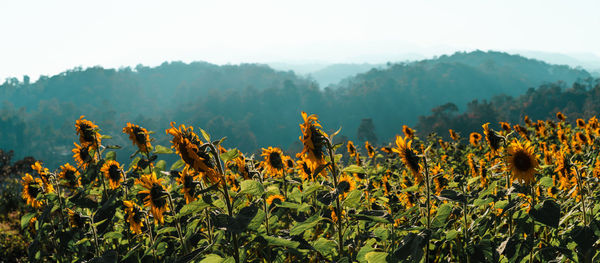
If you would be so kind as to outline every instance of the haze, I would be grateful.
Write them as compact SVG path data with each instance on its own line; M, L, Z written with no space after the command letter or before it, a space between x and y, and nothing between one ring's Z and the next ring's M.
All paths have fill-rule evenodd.
M600 17L597 13L600 8L600 1L347 1L336 1L103 1L13 1L0 3L0 31L3 37L0 43L0 79L30 75L34 81L40 75L52 75L77 66L87 67L97 65L115 68L140 64L153 65L176 60L187 62L200 60L218 64L236 63L380 63L425 57L475 49L524 52L528 51L571 54L582 60L596 61L600 53Z

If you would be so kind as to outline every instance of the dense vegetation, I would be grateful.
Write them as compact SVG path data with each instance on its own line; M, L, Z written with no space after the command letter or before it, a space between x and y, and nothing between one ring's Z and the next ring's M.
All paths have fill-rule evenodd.
M333 127L343 127L343 137L358 140L357 132L364 119L371 119L375 136L383 140L391 139L404 124L415 125L419 115L428 114L433 107L449 102L460 106L474 99L486 99L498 94L517 95L546 81L550 82L561 80L570 83L575 80L589 77L588 72L496 52L461 53L413 63L390 64L385 68L372 70L349 79L333 87L323 89L309 79L301 78L290 72L275 71L264 65L247 64L236 66L218 66L206 63L167 63L154 68L139 66L134 69L126 68L117 70L100 68L76 69L51 77L43 77L34 83L24 80L10 79L0 86L0 99L3 104L0 108L0 148L13 149L18 158L30 155L45 160L48 165L59 165L71 157L69 131L73 128L71 120L84 115L97 121L106 134L117 134L127 121L133 121L152 130L159 130L171 121L184 122L201 126L216 136L229 136L227 142L245 152L252 152L259 148L274 145L289 151L296 151L301 146L293 140L297 125L294 119L301 109L319 113L321 118ZM158 142L166 144L167 138L163 132L154 135ZM123 138L116 138L114 143L132 149Z

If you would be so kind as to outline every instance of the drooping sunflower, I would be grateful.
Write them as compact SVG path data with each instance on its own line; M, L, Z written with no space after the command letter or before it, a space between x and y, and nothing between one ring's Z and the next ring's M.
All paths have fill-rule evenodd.
M185 163L193 168L197 171L203 173L203 178L212 183L217 183L220 179L216 170L216 167L211 158L208 152L200 149L200 147L203 143L193 131L193 127L187 127L183 124L176 128L175 127L175 122L170 122L172 128L166 130L166 133L173 136L172 143L172 148L175 148L176 152L182 159Z
M119 188L120 184L124 181L123 172L119 163L113 160L108 160L102 165L101 170L101 171L104 175L109 181L109 185L111 189L115 189Z
M306 181L307 180L314 180L313 176L313 172L309 166L305 158L299 158L301 159L296 162L296 167L298 175L300 176L302 180Z
M320 129L322 127L318 120L317 116L313 114L309 116L305 112L301 112L304 122L300 126L302 131L302 135L300 138L304 146L302 152L296 156L302 156L306 154L309 167L313 170L317 169L320 166L325 164L325 142L327 134Z
M167 203L167 196L168 194L162 184L163 178L157 179L154 174L145 174L147 175L142 175L140 179L136 179L135 182L148 190L139 190L139 194L145 195L144 200L144 206L150 208L151 212L155 219L154 223L164 223L163 213L170 210Z
M365 147L367 151L369 157L372 158L374 157L375 153L375 148L367 141L365 141Z
M566 116L561 112L560 111L556 113L556 116L559 121L564 122L566 120Z
M497 132L489 128L489 122L482 125L482 126L484 130L484 134L487 142L491 149L493 154L495 154L500 148L500 142L504 139L498 135Z
M507 163L512 173L513 180L518 180L527 184L529 184L535 181L534 173L539 166L537 159L537 157L534 153L534 148L529 141L522 143L515 139L510 145L508 149Z
M91 162L95 161L95 155L93 151L90 155L90 151L91 147L82 145L81 146L76 143L74 143L75 147L72 151L74 153L73 157L76 162L77 162L78 166L82 168L82 169L86 169L89 165Z
M413 151L411 147L412 141L407 138L405 139L400 136L396 136L396 147L392 150L399 154L405 166L409 168L415 176L416 178L420 178L420 169L419 165L420 157Z
M269 205L269 206L274 203L277 204L281 204L284 200L285 202L285 197L281 195L277 194L269 196L266 200L267 205Z
M518 124L515 124L513 127L516 132L524 139L528 140L528 141L530 140L528 131L527 130L527 129L522 126Z
M586 128L586 124L585 120L584 120L580 118L579 117L576 121L578 127L584 129Z
M78 120L77 119L75 125L77 134L79 135L79 140L82 146L89 146L95 149L97 149L100 144L100 134L97 132L98 126L88 120L82 118L86 117L82 114Z
M188 167L185 167L176 181L182 185L181 193L182 191L187 204L195 200L196 198L196 188L199 182L197 182L199 175L194 171Z
M459 136L453 129L449 129L449 133L452 140L457 141L461 138Z
M476 132L472 132L469 137L469 139L470 143L474 146L478 146L480 141L482 138L481 134L480 134Z
M355 189L356 189L356 183L353 179L352 177L347 174L344 174L339 178L337 187L336 187L340 195L340 196L345 197L349 194L348 193Z
M505 122L499 122L499 125L500 123L502 129L507 133L511 132L512 128L511 130L511 125L509 123Z
M141 234L142 232L143 222L145 218L145 216L141 209L138 205L131 201L123 200L123 205L127 208L125 209L127 216L127 222L129 223L130 229L130 230L136 234Z
M403 128L402 129L405 136L406 137L410 139L412 139L414 136L414 130L407 126L408 125L403 125Z
M140 152L147 153L148 153L151 146L149 135L146 129L137 125L128 122L126 127L122 128L123 133L129 134L129 138L132 142L132 144L136 144Z
M283 153L280 148L276 147L274 148L270 146L267 149L263 148L261 156L264 156L264 161L260 165L265 168L267 173L273 177L282 177L285 167L285 163L289 157L283 155Z
M35 208L41 207L43 203L39 200L37 200L37 195L43 191L43 181L39 178L33 178L28 172L22 178L22 186L23 184L22 197L26 200L26 204L30 205Z
M350 156L352 156L356 155L356 149L353 142L349 140L347 143L347 150Z
M86 221L84 217L79 213L67 208L68 213L69 217L69 222L71 227L74 228L81 228L85 226Z
M69 188L74 189L80 186L81 186L81 180L79 171L68 163L66 163L66 164L60 167L61 168L61 172L59 174L59 178L63 180L65 182L64 185Z

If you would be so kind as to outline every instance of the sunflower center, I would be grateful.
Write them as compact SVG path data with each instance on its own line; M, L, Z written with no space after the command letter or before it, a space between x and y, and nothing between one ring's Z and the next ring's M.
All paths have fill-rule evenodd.
M91 157L89 153L89 148L87 147L82 147L79 152L79 155L82 161L85 162L89 162L91 159Z
M144 131L139 127L133 127L133 129L132 130L135 135L135 138L137 143L142 145L146 143L146 137Z
M166 200L164 197L164 190L162 186L160 184L154 183L150 191L150 195L152 203L155 207L159 207L160 208L165 206L166 204Z
M318 130L317 128L311 125L310 130L312 136L311 137L311 141L314 147L315 148L311 150L317 159L321 159L323 155L323 146L324 148L323 136Z
M307 165L306 163L302 163L302 168L305 174L306 173L307 175L311 175L312 173L310 169Z
M83 132L81 133L84 140L84 141L89 142L95 141L94 140L94 133L92 127L85 123L81 124L80 125L80 130Z
M344 180L345 181L341 181L338 183L338 187L339 191L340 191L344 193L348 192L350 190L350 186L351 186L349 182Z
M287 160L287 164L288 168L292 168L294 165L293 161L291 160Z
M196 186L195 185L193 181L193 177L188 175L185 175L183 179L183 182L184 188L190 189L194 190L192 189Z
M27 191L30 197L35 198L41 191L38 184L36 183L30 183L28 186L28 191Z
M135 207L133 210L133 217L132 217L135 222L137 223L141 223L142 219L142 214L140 210L138 209L140 208Z
M527 171L531 169L533 167L532 162L530 157L526 152L522 151L517 151L519 152L516 152L513 158L514 166L520 171Z
M418 161L419 163L419 158L411 149L407 148L405 148L404 155L406 159L408 165L410 169L414 171L418 171L419 169Z
M271 152L269 155L269 161L271 166L276 169L279 170L283 169L283 164L281 156L278 152Z
M118 182L121 178L121 173L119 167L116 165L111 165L108 170L109 176L112 181Z

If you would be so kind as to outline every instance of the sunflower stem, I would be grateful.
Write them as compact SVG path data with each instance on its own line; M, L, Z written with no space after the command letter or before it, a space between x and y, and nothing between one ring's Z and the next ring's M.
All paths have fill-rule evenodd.
M428 168L427 161L426 153L424 151L423 155L423 159L425 172L426 188L426 195L427 201L426 205L427 225L427 230L431 231L430 230L431 221L430 204L430 181ZM429 238L430 233L428 233L427 241L426 246L426 250L425 263L429 262L429 252L430 236Z
M188 254L189 251L187 247L186 243L183 238L180 221L180 218L178 217L176 222L176 226L180 242L185 253L186 254ZM171 195L167 191L168 200L174 215L175 215L175 207L173 203Z
M91 224L91 229L94 236L94 241L96 249L96 257L99 257L100 255L100 248L98 242L98 237L95 226L94 227L94 222L93 218L94 216L93 214L90 218Z
M339 193L336 197L336 213L338 217L337 223L338 239L338 249L340 254L340 258L345 255L344 250L343 242L342 219L342 212L340 204L340 198ZM335 158L333 154L333 147L331 142L327 137L326 139L327 147L331 163L331 168L334 181L334 187L337 192L338 180L338 171L335 164Z
M586 207L585 204L585 198L582 191L582 187L583 181L580 173L578 167L575 166L575 169L577 181L577 189L579 193L581 200L582 213L584 224L584 226L587 226Z
M153 261L156 262L156 253L154 245L154 240L152 231L152 227L149 223L148 216L146 216L148 215L144 216L150 237L151 243L151 249L153 256Z

